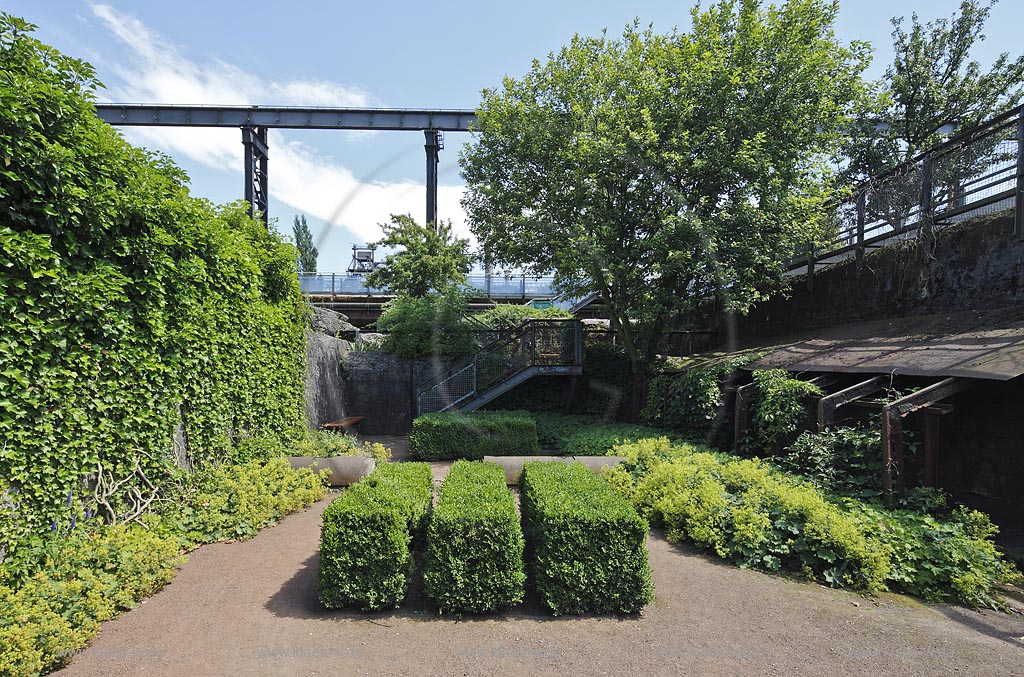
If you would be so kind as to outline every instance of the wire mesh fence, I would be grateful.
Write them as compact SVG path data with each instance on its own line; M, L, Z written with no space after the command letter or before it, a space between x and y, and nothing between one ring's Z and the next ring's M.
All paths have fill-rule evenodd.
M791 273L812 272L815 264L834 263L853 256L860 258L868 250L904 240L916 239L924 232L979 216L1014 209L1016 236L1024 238L1024 215L1019 213L1018 203L1024 190L1024 122L1023 107L1019 107L984 124L958 134L944 143L859 185L846 200L832 206L830 235L788 263L787 268Z

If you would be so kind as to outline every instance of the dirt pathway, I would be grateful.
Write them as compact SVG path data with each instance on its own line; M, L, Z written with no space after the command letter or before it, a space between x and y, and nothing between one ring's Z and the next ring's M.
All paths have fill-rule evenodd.
M170 585L137 608L105 624L98 639L61 672L62 676L131 675L446 675L549 674L553 675L800 674L1024 674L1024 618L947 606L926 606L892 594L873 601L848 593L727 566L653 536L649 542L657 599L640 617L551 618L532 605L512 613L464 620L441 619L415 600L411 609L389 614L325 611L317 605L315 583L320 516L330 497L246 542L205 546L194 552Z

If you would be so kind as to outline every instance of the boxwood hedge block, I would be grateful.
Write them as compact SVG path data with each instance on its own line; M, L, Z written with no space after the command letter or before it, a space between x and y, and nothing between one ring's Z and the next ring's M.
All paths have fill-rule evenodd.
M537 590L542 601L554 614L607 613L636 613L654 598L646 544L648 525L635 510L604 481L580 463L528 462L520 478L522 513Z
M420 460L462 459L479 460L485 456L528 455L535 454L539 449L536 424L527 412L509 411L487 411L451 412L423 414L415 419L409 438L411 456Z
M318 582L319 599L328 608L355 606L365 609L395 608L404 599L413 576L417 546L422 540L432 501L432 480L429 465L422 463L386 463L379 466L370 476L346 490L328 506L323 515Z
M441 489L438 504L432 516L428 532L427 559L424 577L427 594L434 600L442 612L487 612L514 605L523 600L525 577L523 559L524 541L512 494L506 487L503 468L496 464L461 460L454 463Z

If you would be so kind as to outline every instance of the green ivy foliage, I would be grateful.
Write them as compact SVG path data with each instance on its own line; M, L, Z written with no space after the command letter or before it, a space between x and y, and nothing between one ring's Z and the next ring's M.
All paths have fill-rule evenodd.
M427 593L443 613L477 613L493 611L515 605L523 600L525 575L523 560L524 540L513 497L506 485L503 467L496 464L459 460L454 463L441 487L437 506L432 516L428 531L427 552L424 580Z
M782 369L756 370L752 375L760 397L754 419L754 435L756 448L770 454L781 449L799 431L808 418L807 399L812 396L821 396L825 393L817 386L807 381L791 377L787 371Z
M704 441L711 435L724 402L722 386L725 380L735 371L759 358L761 353L745 353L696 365L678 374L665 374L657 376L649 382L645 405L641 412L641 420L645 423L676 431L689 439Z
M431 509L433 486L429 463L386 463L378 466L370 476L346 490L328 506L323 515L318 576L318 593L321 603L328 608L355 606L365 609L396 608L404 599L413 578L417 551L422 545Z
M295 250L247 214L245 202L219 207L189 196L186 176L165 157L130 147L113 128L97 119L93 109L94 73L88 64L61 54L31 37L33 26L3 13L0 19L0 231L0 478L0 553L35 543L56 523L68 523L98 510L110 521L166 493L178 465L200 468L231 459L234 442L254 435L294 437L303 425L304 309L295 276ZM188 450L171 453L174 427Z
M409 437L409 452L417 460L472 459L478 460L487 455L495 456L524 455L536 454L539 449L536 424L528 412L482 411L465 412L425 413L415 419Z
M646 541L648 525L633 508L596 475L580 463L530 462L525 464L520 479L522 513L537 592L541 600L555 615L588 613L637 613L653 599L653 585L649 568Z
M664 435L663 431L640 425L625 423L604 422L599 419L589 416L542 413L530 413L536 424L539 443L542 448L570 456L597 456L606 455L615 446L631 441Z

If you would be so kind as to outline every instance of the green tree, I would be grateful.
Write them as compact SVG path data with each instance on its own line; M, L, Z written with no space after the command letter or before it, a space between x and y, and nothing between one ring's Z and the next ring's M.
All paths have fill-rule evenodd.
M541 274L553 272L561 290L575 296L599 292L638 377L653 356L658 339L674 314L690 309L696 300L721 293L728 308L743 311L784 285L781 261L818 228L817 215L828 196L826 152L835 146L839 128L859 91L869 48L863 43L841 46L832 33L837 4L820 0L792 0L781 7L762 8L757 1L721 2L704 11L694 7L692 32L661 35L631 25L620 39L577 37L520 79L507 78L500 90L485 89L479 109L477 135L460 157L468 189L463 203L473 230L488 258Z
M386 290L399 296L424 297L431 293L443 294L466 283L471 263L468 240L453 237L450 223L439 223L436 229L420 225L409 215L392 215L390 223L380 224L385 236L373 245L402 249L385 257L384 265L367 275L366 286Z
M295 245L299 253L299 271L311 273L317 271L317 265L318 251L313 243L313 239L304 215L295 215L293 225L293 230Z
M1024 94L1024 55L1013 58L1003 52L987 70L977 60L970 60L974 45L984 40L983 30L995 1L963 0L959 12L946 19L939 19L922 24L916 14L912 15L909 27L904 28L904 17L892 18L894 58L881 80L871 84L875 95L860 113L860 128L850 137L845 149L848 176L853 180L869 177L910 158L942 141L951 128L968 129L1020 103Z

